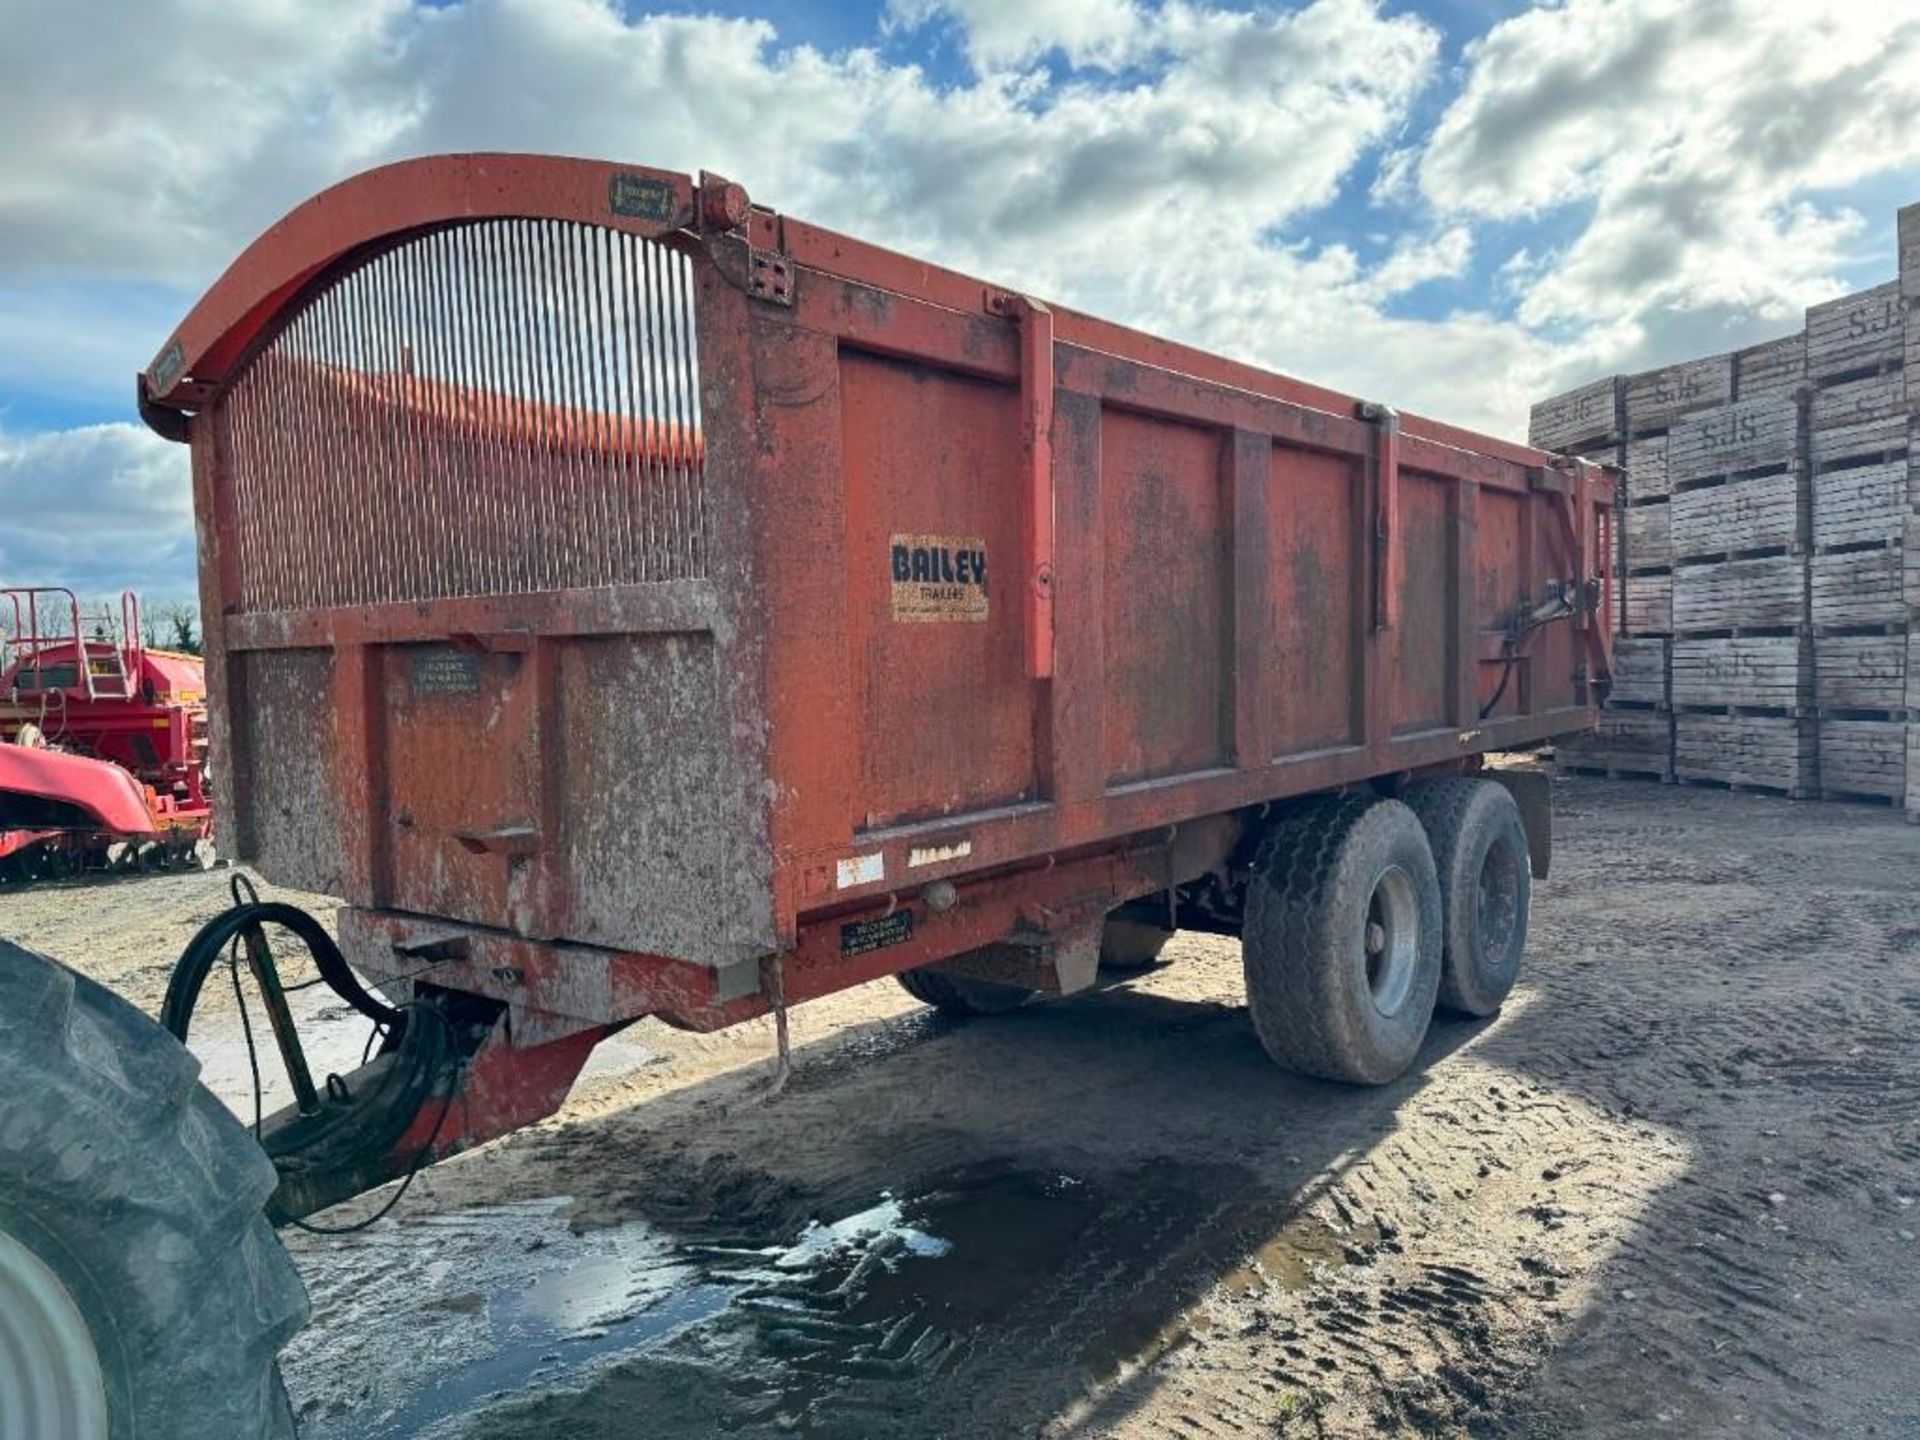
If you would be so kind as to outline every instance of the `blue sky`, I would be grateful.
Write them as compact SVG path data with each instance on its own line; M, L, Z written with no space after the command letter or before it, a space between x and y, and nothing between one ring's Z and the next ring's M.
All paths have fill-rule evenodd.
M0 180L0 576L107 590L132 582L165 597L191 591L192 538L183 456L131 424L130 378L224 264L277 215L334 179L404 155L467 148L553 150L728 172L764 203L1126 321L1431 414L1519 435L1529 400L1584 379L1736 346L1796 329L1804 306L1892 276L1894 210L1920 197L1920 3L1776 5L1772 0L1455 0L1205 4L1195 0L871 0L867 3L614 4L607 0L335 0L320 12L295 0L142 0L100 25L100 8L1 0L0 121L11 138Z

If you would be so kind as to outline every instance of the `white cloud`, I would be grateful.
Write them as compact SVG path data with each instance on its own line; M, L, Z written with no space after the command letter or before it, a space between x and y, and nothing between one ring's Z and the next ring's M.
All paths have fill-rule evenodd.
M11 271L119 276L161 280L203 279L241 237L264 227L294 200L375 155L404 111L404 97L386 91L384 72L407 10L405 0L336 0L320 12L298 0L120 4L108 16L99 5L14 0L3 7L6 44L0 48L0 133L8 136L7 163L0 171L0 265Z
M187 452L136 425L116 423L22 436L0 432L0 522L0 572L9 584L59 584L89 596L134 586L159 599L192 594L194 548Z
M1369 292L1384 299L1399 295L1429 281L1458 277L1465 272L1471 260L1473 245L1472 232L1466 225L1453 225L1432 236L1416 236L1402 241L1370 275L1366 287Z
M1464 90L1439 121L1417 169L1422 193L1452 216L1511 220L1582 204L1592 214L1571 241L1527 270L1519 319L1529 326L1614 327L1642 358L1667 360L1793 327L1804 304L1832 293L1863 225L1861 216L1818 204L1821 193L1920 165L1920 14L1912 5L1841 3L1787 6L1771 0L1573 0L1507 19L1468 47Z
M937 18L949 18L962 28L969 60L982 72L1025 62L1053 50L1062 53L1072 64L1110 66L1123 63L1140 45L1149 17L1134 0L889 0L888 15L895 23L909 27L922 26Z

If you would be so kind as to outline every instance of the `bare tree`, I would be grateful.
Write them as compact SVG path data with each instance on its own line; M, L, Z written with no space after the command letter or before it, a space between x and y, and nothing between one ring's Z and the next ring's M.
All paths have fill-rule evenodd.
M177 600L163 603L150 612L143 628L149 631L148 642L187 653L198 654L201 646L197 608L191 602ZM156 640L153 632L158 633L161 638Z

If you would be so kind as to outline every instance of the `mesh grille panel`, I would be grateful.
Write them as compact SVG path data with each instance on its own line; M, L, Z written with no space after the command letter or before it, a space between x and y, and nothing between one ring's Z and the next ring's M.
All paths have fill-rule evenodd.
M234 514L235 608L246 614L695 578L707 570L690 261L676 250L620 232L565 221L505 220L470 223L413 239L346 274L312 299L235 380L217 409Z

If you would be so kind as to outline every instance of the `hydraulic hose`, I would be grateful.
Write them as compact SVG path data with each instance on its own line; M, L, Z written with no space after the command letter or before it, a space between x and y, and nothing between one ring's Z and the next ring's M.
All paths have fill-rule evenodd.
M323 981L351 1007L389 1032L396 1032L405 1023L404 1011L383 1004L359 982L332 937L314 916L289 904L255 901L236 904L205 924L185 948L171 978L160 1015L160 1023L182 1043L186 1043L191 1020L206 981L228 946L252 927L270 924L279 926L297 937L309 952Z

